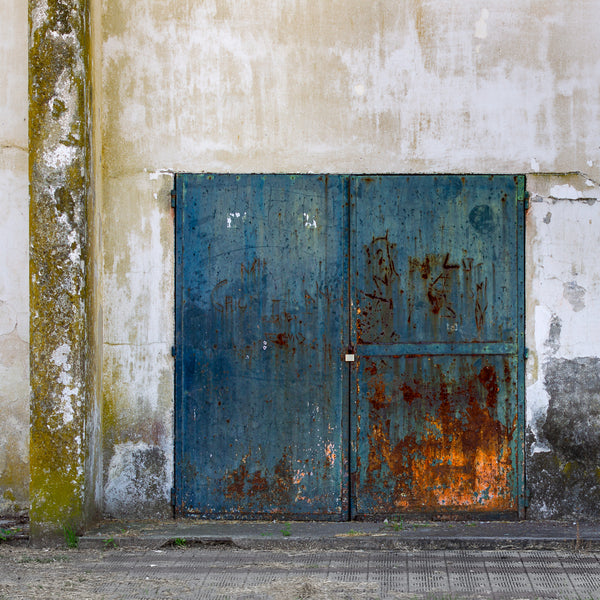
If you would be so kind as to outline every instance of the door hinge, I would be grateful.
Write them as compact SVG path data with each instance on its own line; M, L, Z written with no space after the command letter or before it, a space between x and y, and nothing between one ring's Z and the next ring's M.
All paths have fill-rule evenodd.
M175 489L173 486L171 489L170 498L171 506L174 507L176 503L176 494Z
M524 493L524 508L529 508L531 499L531 489L528 487L526 487Z
M172 346L171 349L171 353L172 357L176 357L177 354L177 350L176 346Z
M176 202L177 194L175 189L174 188L171 192L171 208L175 208L176 206Z
M523 356L525 360L527 360L529 356L529 348L525 347L523 351Z
M524 194L524 206L525 210L528 210L530 206L530 193L529 191L525 191Z

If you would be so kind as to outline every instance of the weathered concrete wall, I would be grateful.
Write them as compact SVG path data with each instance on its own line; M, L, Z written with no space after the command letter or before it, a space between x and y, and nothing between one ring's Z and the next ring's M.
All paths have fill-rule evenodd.
M0 214L0 239L3 243L0 257L0 515L17 513L28 509L29 489L29 342L28 234L27 89L27 4L17 0L7 0L3 5L3 16L0 22L0 66L2 85L0 89Z
M527 477L532 496L530 516L550 518L561 516L597 516L600 505L600 268L595 251L600 247L600 188L587 178L576 175L529 177L528 185L533 197L527 218L527 334L530 357L527 363Z
M172 461L171 439L173 395L171 382L173 221L168 207L169 171L297 172L555 172L580 170L600 179L600 87L600 43L595 26L600 20L600 0L564 4L558 0L512 1L491 5L478 0L459 2L426 1L365 3L361 0L268 2L264 0L210 0L200 3L171 0L105 0L100 4L102 37L95 51L101 59L104 276L103 292L105 336L103 370L105 412L104 459L105 511L116 516L133 512L167 513ZM529 289L536 289L537 280L530 280Z

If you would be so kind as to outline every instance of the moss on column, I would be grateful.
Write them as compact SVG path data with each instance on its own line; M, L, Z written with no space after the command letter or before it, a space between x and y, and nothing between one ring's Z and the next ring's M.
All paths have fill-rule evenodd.
M86 0L29 0L29 65L30 237L30 302L31 436L30 449L31 471L31 531L34 539L41 540L62 535L63 528L77 529L90 517L86 495L86 466L89 445L87 425L93 389L90 375L88 273L88 227L87 208L91 193L90 110L88 4Z

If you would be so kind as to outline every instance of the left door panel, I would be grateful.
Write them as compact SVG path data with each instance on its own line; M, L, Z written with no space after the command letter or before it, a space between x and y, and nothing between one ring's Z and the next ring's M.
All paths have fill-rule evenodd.
M347 469L347 368L342 359L347 343L347 178L342 176L283 175L177 174L176 179L176 347L175 501L177 514L231 518L288 516L298 518L346 519L345 476Z

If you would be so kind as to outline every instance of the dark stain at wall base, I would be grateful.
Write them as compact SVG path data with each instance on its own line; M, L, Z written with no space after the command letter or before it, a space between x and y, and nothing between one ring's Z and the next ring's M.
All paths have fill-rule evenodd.
M116 446L108 471L108 480L105 486L105 516L116 518L167 518L171 516L171 512L168 506L168 491L164 482L169 480L167 459L163 450L156 446L150 446L144 443L136 443L128 442Z
M594 520L600 519L600 488L599 469L595 467L590 467L574 461L562 461L557 454L549 452L535 454L528 459L528 485L531 491L530 505L526 516L531 519L553 519L568 518Z
M530 429L528 433L528 447L537 441L551 449L547 452L528 453L527 470L528 486L531 492L531 501L528 516L532 518L549 518L572 517L598 518L600 503L600 359L595 357L571 359L551 359L545 366L545 387L550 397L548 410L545 421L537 434Z

